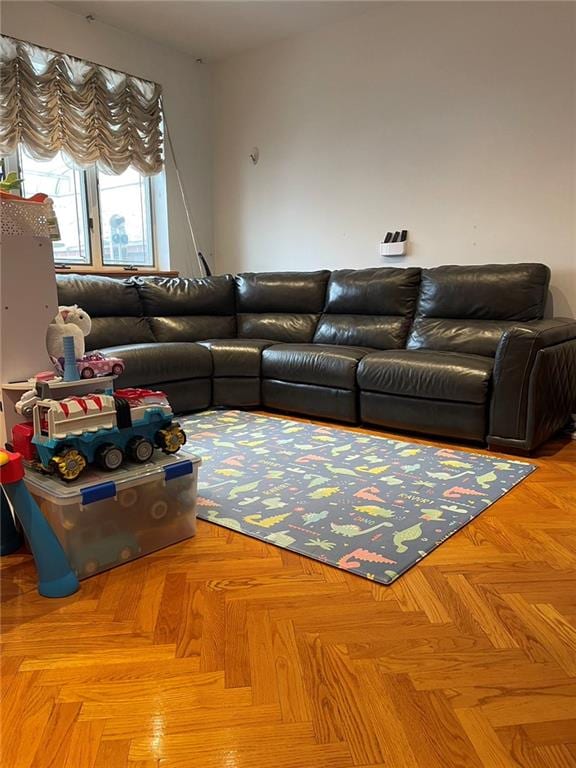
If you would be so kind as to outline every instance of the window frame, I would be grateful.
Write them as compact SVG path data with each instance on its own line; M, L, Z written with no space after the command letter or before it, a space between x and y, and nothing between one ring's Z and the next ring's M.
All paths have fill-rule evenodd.
M85 263L81 262L60 262L55 256L54 263L56 270L72 272L116 273L120 272L137 273L159 272L158 245L160 234L156 229L159 218L156 208L156 190L153 176L143 177L145 184L144 192L146 215L145 227L152 258L152 265L104 264L103 257L102 235L98 170L95 165L85 169L78 169L82 177L82 200L87 238L86 244L89 261ZM14 154L2 158L5 173L16 172L18 177L22 176L20 146Z

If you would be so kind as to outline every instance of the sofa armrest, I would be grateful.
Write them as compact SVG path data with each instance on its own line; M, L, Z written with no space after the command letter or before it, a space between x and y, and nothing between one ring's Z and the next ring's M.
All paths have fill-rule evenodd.
M518 324L504 333L497 348L495 359L488 442L494 446L506 446L526 450L532 450L566 423L576 403L576 320L556 318Z

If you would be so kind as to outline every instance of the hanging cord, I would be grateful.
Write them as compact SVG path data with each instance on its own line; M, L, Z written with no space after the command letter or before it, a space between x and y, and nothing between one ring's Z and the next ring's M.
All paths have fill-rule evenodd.
M202 253L198 248L191 217L183 184L177 162L171 137L169 130L165 112L162 103L163 113L164 131L166 136L167 144L173 162L180 191L194 250L198 263L200 269L200 273L208 276L212 273Z

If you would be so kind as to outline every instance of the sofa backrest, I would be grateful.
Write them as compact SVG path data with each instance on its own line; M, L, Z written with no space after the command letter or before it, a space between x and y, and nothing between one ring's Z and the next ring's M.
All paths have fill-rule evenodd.
M381 349L395 349L404 348L417 302L421 270L417 268L371 268L362 270L340 270L332 272L328 284L325 306L314 336L314 343L349 345Z
M144 314L148 317L152 333L158 342L198 341L213 338L230 338L236 336L234 279L229 275L200 278L162 277L138 278L137 285Z
M543 316L550 274L548 267L541 264L447 266L424 270L384 268L293 273L250 273L193 279L156 277L119 279L92 275L57 275L59 304L78 304L92 316L92 331L86 341L87 351L117 345L169 341L194 341L212 338L263 338L281 342L307 342L354 345L382 349L407 348L462 352L490 356L494 355L502 334L515 323L539 319Z
M122 344L155 342L155 338L148 321L144 314L135 279L131 278L121 280L104 276L82 275L64 275L58 274L57 278L58 300L60 305L78 304L92 317L92 329L85 341L87 351Z
M550 269L543 264L527 263L525 264L469 266L446 266L423 270L416 313L407 344L407 348L462 352L489 356L493 356L503 333L515 323L543 318L550 276Z
M326 288L330 272L326 270L312 272L243 273L236 277L236 301L238 332L238 337L267 339L281 342L311 342L324 305Z

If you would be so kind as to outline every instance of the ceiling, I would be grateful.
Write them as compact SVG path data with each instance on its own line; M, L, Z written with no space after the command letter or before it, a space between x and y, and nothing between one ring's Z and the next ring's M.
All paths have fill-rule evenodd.
M265 0L154 0L57 0L54 4L70 12L85 16L91 14L95 20L150 39L207 61L222 59L263 45L299 34L323 25L361 13L374 4L363 0Z

